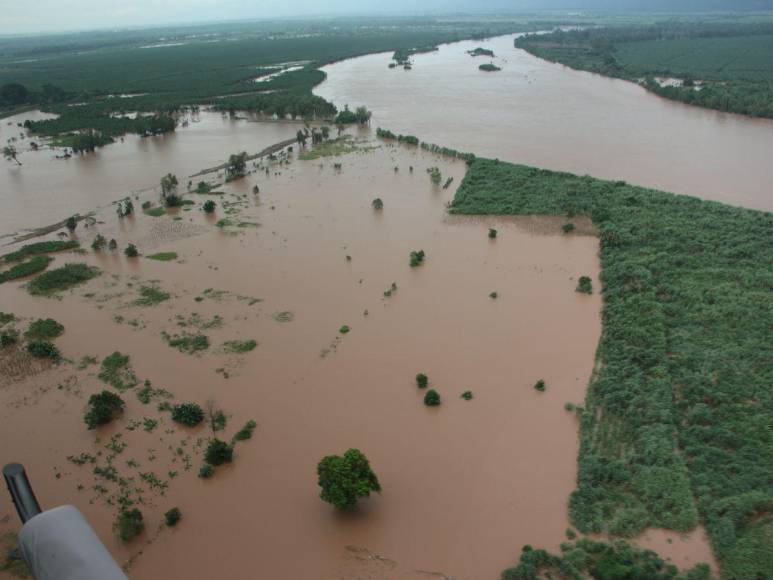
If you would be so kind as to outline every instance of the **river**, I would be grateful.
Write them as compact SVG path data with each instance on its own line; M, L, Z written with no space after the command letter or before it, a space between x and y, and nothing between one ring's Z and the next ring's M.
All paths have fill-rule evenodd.
M514 34L483 41L467 41L441 46L437 52L415 55L413 70L387 69L391 53L373 54L326 66L327 79L314 92L340 106L366 104L373 112L373 123L396 133L416 135L423 140L480 155L538 167L612 179L757 209L773 210L773 122L698 108L660 98L635 84L572 69L539 59L513 46ZM487 73L477 68L491 59L470 56L465 52L479 46L492 49L501 72Z

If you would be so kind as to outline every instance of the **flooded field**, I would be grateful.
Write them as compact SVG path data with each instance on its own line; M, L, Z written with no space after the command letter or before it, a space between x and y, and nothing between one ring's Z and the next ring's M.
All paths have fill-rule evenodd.
M0 285L0 310L28 319L51 316L67 328L57 343L70 362L48 370L23 367L23 381L4 381L0 393L5 458L25 462L42 505L73 503L83 510L121 564L135 556L129 573L139 578L243 576L245 570L259 569L264 577L321 578L419 578L440 572L456 578L493 578L515 560L524 542L556 549L568 525L566 504L576 476L577 421L563 404L582 402L600 332L600 296L575 293L576 277L589 274L598 285L598 242L586 223L573 236L560 234L561 220L448 217L445 211L466 166L420 151L376 143L350 155L274 166L229 185L213 218L195 208L155 218L142 213L119 221L112 206L99 213L98 224L76 231L85 248L98 231L122 247L133 241L143 254L177 252L176 261L130 260L119 254L58 255L52 267L77 259L100 267L102 275L57 299L31 297L19 282ZM105 386L96 376L99 365L78 365L85 355L102 359L116 350L129 355L137 378L172 392L176 401L212 401L229 416L228 437L250 418L259 423L252 440L237 444L235 462L207 481L195 477L202 460L196 439L208 437L208 428L185 429L127 391L125 417L97 433L86 431L82 416L87 397ZM357 513L340 515L318 498L315 469L320 457L351 447L365 451L383 486L383 494L365 501ZM93 464L75 465L65 457L108 452L120 475L142 488L147 530L133 545L121 546L110 528L117 509L107 504L114 483L92 473ZM208 335L211 347L195 356L173 350L162 337L193 330ZM443 399L440 408L426 408L413 379L418 372L425 372ZM135 305L141 286L152 286L172 295L152 308ZM164 510L179 505L184 519L176 529L156 531ZM0 496L0 533L18 528L6 495ZM425 169L434 165L455 182L446 190L432 185ZM242 354L227 353L224 342L256 339L256 350ZM411 269L407 255L418 248L427 251L426 263ZM136 426L145 416L160 423L151 433ZM112 437L118 433L126 448L116 453ZM385 203L380 213L370 207L377 196ZM543 394L532 387L541 378L548 386ZM488 239L488 227L499 229L498 239ZM475 395L469 402L459 396L468 389ZM145 475L150 469L168 488Z
M543 61L513 46L513 35L482 41L470 41L441 46L437 52L415 55L413 70L387 69L391 54L368 55L324 67L328 78L314 92L340 106L365 104L373 111L375 125L441 145L507 161L602 178L620 179L636 184L757 209L773 210L773 165L773 121L711 111L662 99L629 82L607 78ZM471 57L465 52L479 46L493 50L500 72L486 73L477 68L492 59Z
M74 156L69 159L57 159L63 150L44 147L37 151L30 151L30 141L41 141L33 137L20 138L25 131L17 125L28 119L36 120L47 116L38 112L30 112L0 120L0 143L15 136L21 166L2 160L0 164L0 201L4 210L0 213L0 236L11 234L22 228L35 228L58 222L77 212L84 213L122 197L155 186L163 175L170 172L185 178L203 168L223 162L231 154L245 150L252 153L295 135L298 125L291 123L258 123L224 117L217 113L203 112L189 118L187 126L180 125L174 133L148 138L130 135L91 154Z

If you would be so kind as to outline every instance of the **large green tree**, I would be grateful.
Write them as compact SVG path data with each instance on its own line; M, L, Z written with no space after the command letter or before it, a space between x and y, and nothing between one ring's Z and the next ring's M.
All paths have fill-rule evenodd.
M341 510L351 510L356 506L358 498L369 496L371 491L380 492L381 487L377 477L371 468L368 460L362 452L356 449L349 449L342 455L332 455L324 457L317 466L318 483L322 490L320 494L320 498Z

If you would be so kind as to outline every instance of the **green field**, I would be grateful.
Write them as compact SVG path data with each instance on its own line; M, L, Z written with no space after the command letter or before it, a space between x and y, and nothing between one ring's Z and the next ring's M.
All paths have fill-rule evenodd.
M760 117L773 118L773 25L766 22L740 23L733 20L725 22L705 22L689 23L674 21L643 26L638 24L563 32L517 39L516 45L539 57L583 70L639 82L649 90L668 98L708 108ZM674 77L687 82L683 86L660 86L655 77Z
M773 277L773 215L627 185L477 158L472 164L452 203L452 213L564 215L569 223L574 215L591 216L600 233L603 289L603 332L598 351L598 364L583 407L578 409L581 441L577 487L570 499L571 522L582 532L606 532L629 538L652 526L687 532L701 522L706 528L726 579L773 578Z

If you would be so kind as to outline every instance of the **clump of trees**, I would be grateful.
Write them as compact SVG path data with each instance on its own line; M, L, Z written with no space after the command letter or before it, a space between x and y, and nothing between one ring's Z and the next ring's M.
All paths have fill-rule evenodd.
M205 459L207 463L213 466L218 466L226 463L230 463L233 459L233 446L217 438L210 439L210 441L205 452Z
M420 142L416 136L410 135L397 135L390 131L382 128L377 128L376 133L378 137L386 139L395 140L399 142L418 146Z
M356 124L365 125L369 124L372 114L365 106L359 106L353 111L350 110L348 105L345 105L344 109L338 113L334 120L334 122L338 125Z
M161 178L160 183L161 188L162 196L166 196L175 192L179 184L177 177L173 174L169 173Z
M592 285L592 280L587 276L581 276L578 281L576 289L577 292L582 293L588 294L592 294L593 290Z
M87 412L84 417L84 421L89 429L94 429L99 426L109 423L123 412L124 402L121 397L111 391L103 390L102 392L89 396Z
M321 489L320 498L341 510L351 510L355 508L358 500L369 496L371 492L381 492L381 486L376 475L371 468L369 461L361 451L356 449L349 449L342 455L330 455L323 458L317 466L318 484Z
M114 529L119 538L124 542L129 542L144 531L145 527L143 516L140 510L136 508L130 509L121 509L114 524Z
M248 156L246 152L240 152L242 153L233 154L229 156L228 164L226 170L227 175L226 179L229 181L243 177L245 173L247 157Z
M424 250L419 250L417 251L412 251L410 254L410 267L416 267L422 264L426 256Z
M441 402L440 394L434 389L429 389L426 393L424 397L424 404L427 406L440 406Z
M204 419L204 410L196 403L189 402L175 405L172 410L172 419L176 422L191 427L193 427L201 423Z
M35 358L41 358L50 359L56 361L60 359L61 355L59 350L52 342L44 340L32 340L27 345L27 352Z
M136 246L132 243L131 243L127 245L128 246L124 249L124 253L126 257L131 258L135 258L139 256L139 252Z

